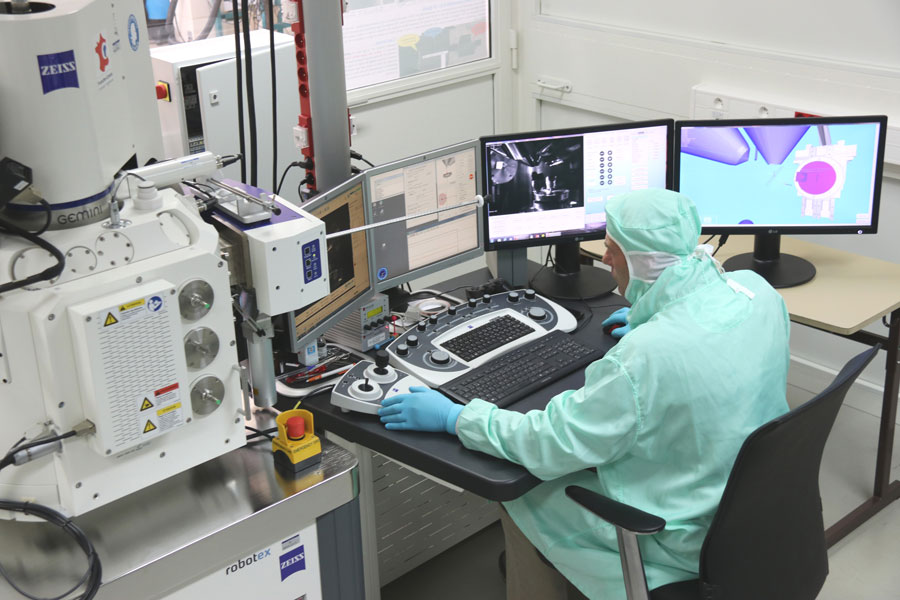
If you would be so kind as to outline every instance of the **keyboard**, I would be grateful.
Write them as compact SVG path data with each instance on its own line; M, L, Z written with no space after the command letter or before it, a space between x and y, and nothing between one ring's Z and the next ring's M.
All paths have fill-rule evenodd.
M526 335L536 331L536 329L511 316L505 315L493 319L480 326L441 344L444 349L469 362Z
M518 347L462 375L439 387L439 391L456 402L466 404L475 397L495 404L499 407L504 407L589 364L603 356L603 350L586 346L559 330L555 330L536 340Z

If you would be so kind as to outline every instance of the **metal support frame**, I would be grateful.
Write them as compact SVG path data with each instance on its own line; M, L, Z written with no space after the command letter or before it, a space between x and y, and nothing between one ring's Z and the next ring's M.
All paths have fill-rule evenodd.
M617 539L626 592L627 600L649 600L650 596L638 541L637 534L625 530L620 527L616 527Z
M891 503L900 497L900 480L889 481L894 440L894 429L897 415L898 393L900 389L900 357L897 352L900 348L900 310L895 310L891 313L888 338L862 331L844 337L867 345L884 344L887 352L886 370L878 446L876 456L875 477L872 496L829 528L826 532L826 543L829 548Z

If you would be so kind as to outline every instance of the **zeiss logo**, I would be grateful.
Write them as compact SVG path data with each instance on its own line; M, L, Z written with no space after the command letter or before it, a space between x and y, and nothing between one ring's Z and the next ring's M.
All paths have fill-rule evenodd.
M68 87L75 88L79 87L74 51L70 50L53 54L37 55L42 86L44 95L59 89Z
M281 581L283 581L292 574L305 569L305 557L304 546L302 545L285 554L282 554L279 558L281 577Z
M149 299L148 304L148 309L152 312L158 312L162 308L163 304L162 299L158 296L154 296Z

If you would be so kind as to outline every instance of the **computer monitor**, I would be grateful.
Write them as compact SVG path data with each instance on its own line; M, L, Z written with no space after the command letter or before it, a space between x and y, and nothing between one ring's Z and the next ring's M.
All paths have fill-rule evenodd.
M671 144L674 121L667 119L549 131L490 136L481 138L484 165L485 241L487 251L555 244L555 264L552 270L542 269L531 282L535 289L549 297L574 299L595 297L614 290L617 285L606 270L580 265L579 241L604 238L606 222L605 205L610 198L633 190L649 188L666 188L670 185Z
M368 197L372 224L411 215L419 214L473 202L478 192L481 175L477 153L479 141L472 140L366 170ZM389 224L370 230L371 247L375 290L383 292L391 290L404 283L483 254L481 235L481 214L478 206L472 204L460 208Z
M698 207L704 234L755 234L754 252L733 257L724 263L726 270L753 269L776 287L788 287L809 281L815 274L815 267L803 258L780 253L780 234L816 234L877 233L877 228L887 122L884 116L681 121L676 126L676 164L675 189L690 197Z
M326 330L343 318L352 310L369 300L373 292L367 232L361 231L326 240L330 291L329 295L299 310L289 314L290 349L295 352L301 352ZM365 176L358 175L302 205L302 209L325 222L326 235L366 225L366 199Z

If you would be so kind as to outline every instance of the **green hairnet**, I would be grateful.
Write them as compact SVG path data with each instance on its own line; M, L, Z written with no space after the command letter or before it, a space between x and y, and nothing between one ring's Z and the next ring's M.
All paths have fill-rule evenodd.
M676 264L694 253L700 233L700 219L695 205L689 198L679 193L662 189L646 189L627 193L610 199L606 204L607 236L621 248L628 264L630 281L625 293L625 298L634 303L659 276L664 269Z

